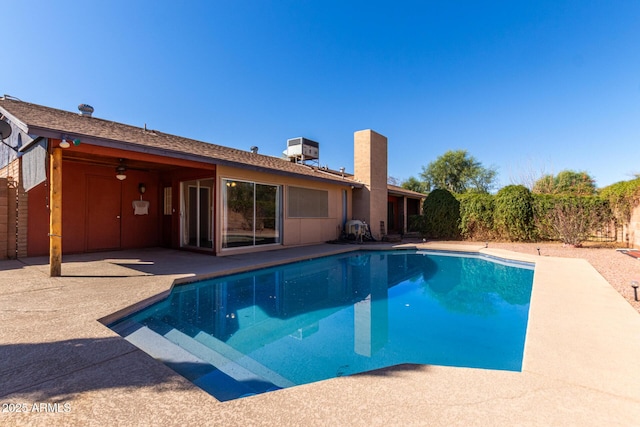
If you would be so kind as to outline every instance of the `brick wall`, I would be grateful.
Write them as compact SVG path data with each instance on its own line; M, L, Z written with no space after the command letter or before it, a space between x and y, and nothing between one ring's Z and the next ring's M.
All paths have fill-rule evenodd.
M28 195L22 188L20 184L21 170L20 159L16 159L5 168L0 169L0 259L27 257L27 241Z

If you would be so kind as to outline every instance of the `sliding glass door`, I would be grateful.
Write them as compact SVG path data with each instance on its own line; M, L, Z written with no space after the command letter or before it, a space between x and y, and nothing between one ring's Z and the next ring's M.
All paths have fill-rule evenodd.
M213 189L214 179L183 181L181 191L181 247L202 248L213 249Z

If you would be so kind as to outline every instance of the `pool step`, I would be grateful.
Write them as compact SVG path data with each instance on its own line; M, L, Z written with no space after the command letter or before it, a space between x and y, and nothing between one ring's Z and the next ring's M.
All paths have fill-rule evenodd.
M257 378L264 384L265 380L269 388L282 388L294 386L295 384L253 359L238 351L221 340L191 325L187 325L173 317L165 316L164 321L155 320L147 320L148 327L162 334L165 338L186 349L191 353L207 361L232 377L243 381L252 382ZM252 373L249 377L246 372Z
M123 323L111 328L137 347L141 349L156 359L161 361L168 366L188 379L193 380L216 369L208 363L193 355L180 347L169 341L149 328L134 321L129 320Z
M111 328L140 349L166 365L221 401L231 400L241 397L275 390L280 388L249 371L184 334L166 325L164 329L169 331L167 336L163 336L150 328L132 320L128 320L115 325ZM211 362L219 364L214 366Z

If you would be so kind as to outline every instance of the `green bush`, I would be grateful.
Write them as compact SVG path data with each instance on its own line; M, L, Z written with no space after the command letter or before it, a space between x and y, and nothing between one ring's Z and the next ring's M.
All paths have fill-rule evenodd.
M616 184L603 190L601 196L584 196L549 194L532 194L525 186L513 185L505 187L494 196L489 194L469 193L454 195L445 190L435 190L428 195L423 206L423 215L417 215L411 218L410 228L420 231L425 237L436 239L460 239L481 240L502 239L512 241L558 240L564 243L578 246L596 232L607 229L613 220L623 221L625 215L629 215L631 210L640 200L640 179L628 182Z
M533 214L533 198L530 190L521 185L511 185L503 188L498 192L495 198L495 204L494 219L495 231L498 237L512 241L529 241L534 239Z
M463 238L475 240L488 240L495 237L494 226L494 215L495 203L494 196L489 194L471 193L467 193L456 196L460 204L460 231Z
M551 216L550 212L553 210L556 200L559 197L551 194L540 194L532 193L533 206L533 223L535 231L535 238L541 240L556 240L556 234L550 220Z
M424 229L423 220L423 215L410 215L408 218L408 232L418 232L422 233L423 227Z
M423 205L423 215L420 226L422 234L427 238L440 239L460 239L459 225L460 219L460 203L448 190L437 189L429 193Z

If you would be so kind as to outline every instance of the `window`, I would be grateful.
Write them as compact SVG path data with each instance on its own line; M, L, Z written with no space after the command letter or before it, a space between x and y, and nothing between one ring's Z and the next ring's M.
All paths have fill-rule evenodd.
M172 187L165 187L164 190L164 203L163 214L166 215L172 215Z
M281 214L280 187L276 186L243 181L224 179L222 183L223 199L223 229L222 244L223 248L240 247L280 243L280 218Z
M288 189L288 216L302 218L328 218L328 191L289 186Z

